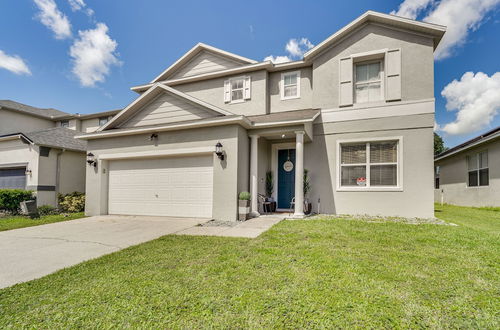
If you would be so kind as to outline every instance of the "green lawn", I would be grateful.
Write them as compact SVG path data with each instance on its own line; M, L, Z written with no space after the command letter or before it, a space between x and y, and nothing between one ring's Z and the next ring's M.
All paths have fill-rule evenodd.
M0 290L0 327L57 328L91 327L96 328L126 327L169 328L320 328L330 327L381 328L500 328L500 212L485 210L444 206L437 209L437 216L460 226L401 224L342 220L284 221L256 239L169 236L69 268L35 281Z
M76 219L84 217L84 213L82 212L80 213L72 213L65 215L53 215L43 216L37 219L32 219L28 217L24 216L18 216L0 217L0 231L2 231L33 226L41 225L45 224Z

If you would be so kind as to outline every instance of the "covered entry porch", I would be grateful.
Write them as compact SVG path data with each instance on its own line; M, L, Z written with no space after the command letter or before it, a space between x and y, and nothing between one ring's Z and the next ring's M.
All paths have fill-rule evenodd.
M293 218L304 218L304 149L313 139L313 128L312 121L316 118L318 111L304 113L305 117L292 124L288 121L283 125L278 125L271 127L253 129L248 131L250 142L250 176L251 216L259 216L263 209L261 202L264 196L275 201L277 211L293 212ZM269 172L272 177L272 184L269 179ZM253 125L258 126L258 122Z

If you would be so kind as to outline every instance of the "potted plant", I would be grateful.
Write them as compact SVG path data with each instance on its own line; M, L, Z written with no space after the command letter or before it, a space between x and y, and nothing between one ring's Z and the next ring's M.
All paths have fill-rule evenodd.
M274 185L273 172L271 171L267 171L266 174L266 202L270 203L265 205L268 209L265 211L270 212L275 212L276 210L276 203L273 198L272 195L274 189Z
M243 191L245 192L240 192L239 196L239 200L238 209L239 210L238 215L238 220L240 221L244 221L248 219L249 218L250 208L250 202L251 196L249 192Z
M307 215L311 213L312 209L312 204L307 197L308 194L311 188L311 186L308 174L309 171L306 169L304 169L303 184L304 204L304 213L307 214Z

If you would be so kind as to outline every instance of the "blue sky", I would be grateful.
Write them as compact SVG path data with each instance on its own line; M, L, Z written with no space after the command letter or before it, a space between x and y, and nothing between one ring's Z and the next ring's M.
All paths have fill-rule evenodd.
M137 96L129 87L148 82L198 42L203 42L257 60L262 60L269 55L294 57L284 48L290 40L305 38L313 44L317 44L367 10L389 13L393 11L399 15L448 25L447 40L436 56L435 73L436 120L447 144L451 146L500 124L500 37L500 0L314 1L253 1L251 6L248 1L168 1L154 0L142 1L120 0L2 0L0 6L0 97L40 107L51 107L74 113L88 113L124 107Z

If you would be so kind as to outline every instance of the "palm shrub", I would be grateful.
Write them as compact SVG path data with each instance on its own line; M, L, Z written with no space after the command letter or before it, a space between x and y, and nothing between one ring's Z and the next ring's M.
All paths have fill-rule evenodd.
M266 193L267 197L271 197L273 192L274 186L273 176L273 172L271 171L267 171L266 174Z
M61 194L58 196L58 201L59 209L64 212L72 212L70 213L79 212L83 212L85 208L85 194L80 192L73 192L65 195Z
M18 213L19 211L20 203L24 201L30 200L34 198L33 192L28 190L14 189L0 189L0 210L6 211L12 213Z

